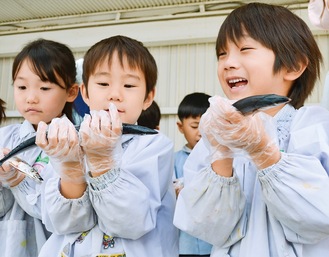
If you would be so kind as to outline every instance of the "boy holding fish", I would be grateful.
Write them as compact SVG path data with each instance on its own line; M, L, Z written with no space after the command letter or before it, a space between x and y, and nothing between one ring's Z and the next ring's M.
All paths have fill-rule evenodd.
M174 223L178 228L213 244L212 256L248 257L253 256L271 257L288 256L327 256L329 251L329 130L329 112L320 106L303 106L306 99L313 91L322 58L318 47L310 30L301 19L283 7L258 3L251 3L236 9L226 18L219 31L216 44L216 52L218 60L218 78L227 99L217 96L210 98L210 107L201 119L200 126L202 138L191 153L185 164L184 173L187 182L179 195L175 214ZM244 97L274 94L289 98L290 102L245 115L231 104ZM253 103L253 98L246 102L239 109ZM262 101L269 100L265 97Z
M154 98L157 75L157 67L153 57L141 42L124 36L115 36L100 41L91 47L84 56L82 94L84 100L90 108L90 115L85 116L78 133L72 124L62 119L54 119L48 127L48 137L46 137L47 124L39 124L36 143L50 155L50 161L59 173L60 179L55 178L48 181L45 196L46 224L54 232L41 251L40 257L57 256L155 256L159 257L178 256L178 232L172 223L175 205L175 193L171 183L173 168L173 143L161 133L154 135L132 135L122 134L123 123L135 124L142 111L150 106Z

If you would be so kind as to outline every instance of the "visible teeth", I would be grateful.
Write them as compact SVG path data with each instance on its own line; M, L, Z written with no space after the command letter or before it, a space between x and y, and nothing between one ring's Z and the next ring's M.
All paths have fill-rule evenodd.
M242 78L238 79L232 79L227 82L231 83L235 83L243 81L245 81L245 79L240 79Z

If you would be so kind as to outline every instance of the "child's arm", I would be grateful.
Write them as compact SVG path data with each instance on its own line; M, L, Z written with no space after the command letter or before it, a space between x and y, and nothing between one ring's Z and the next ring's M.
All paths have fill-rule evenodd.
M44 194L41 196L43 204L42 215L42 220L48 230L54 233L59 234L65 234L76 233L86 231L94 227L97 222L97 218L89 198L88 191L88 187L84 192L84 193L81 197L74 199L69 199L64 197L59 189L60 185L60 181L56 178L52 178L47 181L47 183Z
M43 199L42 219L49 230L59 234L64 234L84 231L92 228L95 224L96 220L92 206L89 200L85 178L85 170L82 150L80 148L78 137L76 130L72 123L66 118L59 119L55 118L50 124L48 130L48 135L46 138L46 124L40 123L37 130L36 144L41 147L50 158L50 163L54 170L59 173L60 179L56 178L50 179L46 182L44 192L41 196ZM69 214L74 213L74 215Z
M173 145L171 141L162 134L152 136L136 136L125 142L127 145L122 157L121 165L116 169L108 172L99 177L90 179L90 195L95 211L97 212L99 225L102 231L111 235L131 239L137 239L151 231L157 226L163 226L163 224L172 224L171 212L173 211L175 198L174 191L172 184L173 160ZM163 217L165 212L166 219L162 220L159 216Z
M280 222L283 227L287 239L292 242L299 242L314 243L328 236L329 232L329 194L329 135L328 131L329 123L329 113L321 107L311 106L298 110L290 130L288 147L282 155L282 159L275 165L258 173L258 176L262 186L263 196L269 210Z
M219 165L224 162L228 172L233 175L225 177L215 173L210 164L211 152L203 137L195 147L186 161L184 168L184 187L180 193L177 201L174 220L174 224L180 229L192 235L218 246L228 246L233 244L240 240L244 237L246 231L247 219L247 203L237 175L233 170L231 160L227 159L219 161L215 161L212 165ZM217 166L218 170L222 171L221 167Z
M10 210L13 205L14 201L14 199L13 195L9 189L3 187L3 186L0 182L0 219L1 221L2 217L6 215L6 213Z
M263 170L258 173L258 177L262 187L262 196L266 204L269 214L277 219L280 223L284 231L286 239L291 242L312 244L316 243L329 236L329 201L328 197L329 193L329 182L328 175L318 159L312 156L307 156L300 153L288 154L290 153L283 153L282 158L278 163L271 167Z

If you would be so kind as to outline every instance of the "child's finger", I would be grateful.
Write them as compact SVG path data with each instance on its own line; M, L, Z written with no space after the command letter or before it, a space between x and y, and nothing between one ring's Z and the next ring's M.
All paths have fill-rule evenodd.
M48 142L47 137L47 131L48 127L46 123L42 121L40 121L38 125L36 136L36 142L35 140L36 145L37 145L42 148L46 146L47 146Z
M112 103L110 103L109 108L109 112L111 117L112 127L112 131L113 131L116 136L117 134L117 136L122 134L122 124L121 119L117 110L116 106Z

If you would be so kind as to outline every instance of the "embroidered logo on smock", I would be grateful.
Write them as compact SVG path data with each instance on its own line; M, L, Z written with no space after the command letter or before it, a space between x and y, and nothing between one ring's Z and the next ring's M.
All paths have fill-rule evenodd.
M40 175L42 171L49 162L49 157L44 154L46 153L41 152L37 158L35 162L32 167L37 170L37 171ZM45 157L42 157L43 156Z
M103 236L103 247L104 249L108 249L110 246L110 248L114 248L115 242L113 237L111 236L109 236L105 234Z

